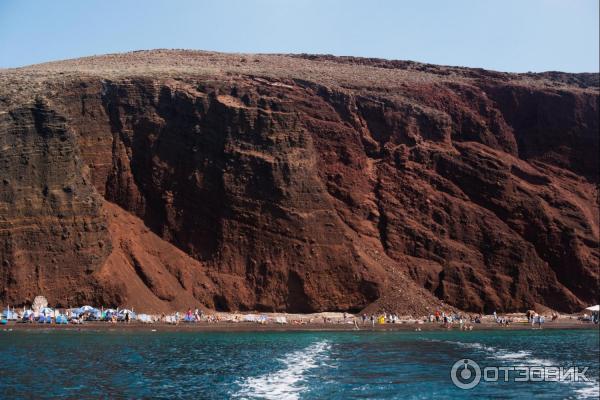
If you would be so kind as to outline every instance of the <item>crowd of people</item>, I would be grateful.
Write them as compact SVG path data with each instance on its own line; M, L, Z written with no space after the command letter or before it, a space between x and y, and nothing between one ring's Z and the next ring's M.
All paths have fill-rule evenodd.
M0 318L0 323L6 324L8 320L29 323L79 324L90 321L100 321L114 323L122 322L127 323L134 321L144 323L161 323L177 325L181 323L189 323L250 322L264 324L273 323L301 325L310 324L352 324L357 331L362 326L369 326L373 328L377 325L410 323L419 324L437 324L449 329L457 327L461 330L472 330L475 324L483 323L484 316L480 314L469 314L452 311L437 310L424 317L414 318L386 312L356 315L347 313L328 313L308 315L256 314L224 313L208 313L198 308L188 308L185 313L175 312L171 314L138 314L128 309L99 309L89 306L67 309L54 309L47 307L47 302L43 301L36 307L32 307L33 310L24 309L18 311L9 307L3 312ZM509 326L515 322L524 323L524 318L511 316L500 316L494 310L493 315L485 317L486 322L494 322L502 326ZM525 314L527 321L533 327L541 328L547 318L531 310ZM558 318L558 314L553 313L551 317L552 321Z
M473 323L481 323L481 315L474 316L472 315L465 315L457 313L447 313L443 311L436 310L435 312L428 315L422 321L420 320L409 319L408 321L414 322L433 323L442 324L444 327L449 328L456 325L462 330L473 330ZM396 313L390 313L384 312L381 314L372 314L368 315L363 313L360 317L362 325L370 325L373 327L377 324L393 324L406 322L408 320L400 318Z

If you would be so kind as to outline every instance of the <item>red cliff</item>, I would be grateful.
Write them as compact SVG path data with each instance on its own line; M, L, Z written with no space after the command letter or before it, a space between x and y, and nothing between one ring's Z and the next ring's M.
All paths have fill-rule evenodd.
M0 303L23 304L43 293L52 305L96 304L133 306L153 312L199 305L225 310L356 311L368 306L420 313L442 301L462 309L477 311L524 310L539 304L563 311L575 311L598 299L599 229L599 115L598 74L514 74L395 61L324 56L240 55L182 51L153 51L94 57L0 71Z

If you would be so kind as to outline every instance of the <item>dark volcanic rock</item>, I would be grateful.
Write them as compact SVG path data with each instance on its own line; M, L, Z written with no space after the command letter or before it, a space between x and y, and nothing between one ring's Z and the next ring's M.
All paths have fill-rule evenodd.
M538 304L573 312L598 298L598 76L563 74L520 75L392 61L322 56L243 56L196 52L151 51L74 60L0 72L0 163L2 170L0 189L0 301L21 304L42 293L55 305L86 301L135 305L138 309L163 310L199 305L217 309L310 311L362 309L370 304L421 314L442 300L459 308L477 311L525 310Z

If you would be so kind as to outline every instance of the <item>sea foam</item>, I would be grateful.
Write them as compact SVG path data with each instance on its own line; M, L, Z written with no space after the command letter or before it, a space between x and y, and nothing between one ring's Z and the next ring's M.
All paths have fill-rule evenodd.
M284 365L284 367L274 372L256 377L249 377L240 383L240 389L232 396L239 398L284 399L298 399L300 394L308 389L306 385L306 372L322 364L327 358L326 354L331 346L325 341L320 341L309 346L302 350L291 352L281 359Z
M444 341L439 341L446 343L456 345L465 348L479 350L488 353L486 358L493 359L506 363L512 363L516 366L537 367L547 367L559 365L561 363L547 359L532 357L532 352L527 350L511 351L505 349L489 346L476 342ZM578 399L598 399L600 394L600 383L592 378L590 381L579 382L557 381L571 386Z

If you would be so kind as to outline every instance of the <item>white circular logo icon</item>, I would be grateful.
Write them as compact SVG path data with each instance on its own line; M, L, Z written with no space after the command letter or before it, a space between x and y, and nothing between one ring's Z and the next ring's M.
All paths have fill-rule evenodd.
M450 374L453 384L461 389L471 389L478 385L481 379L481 370L478 364L474 361L470 359L460 359L452 367Z

